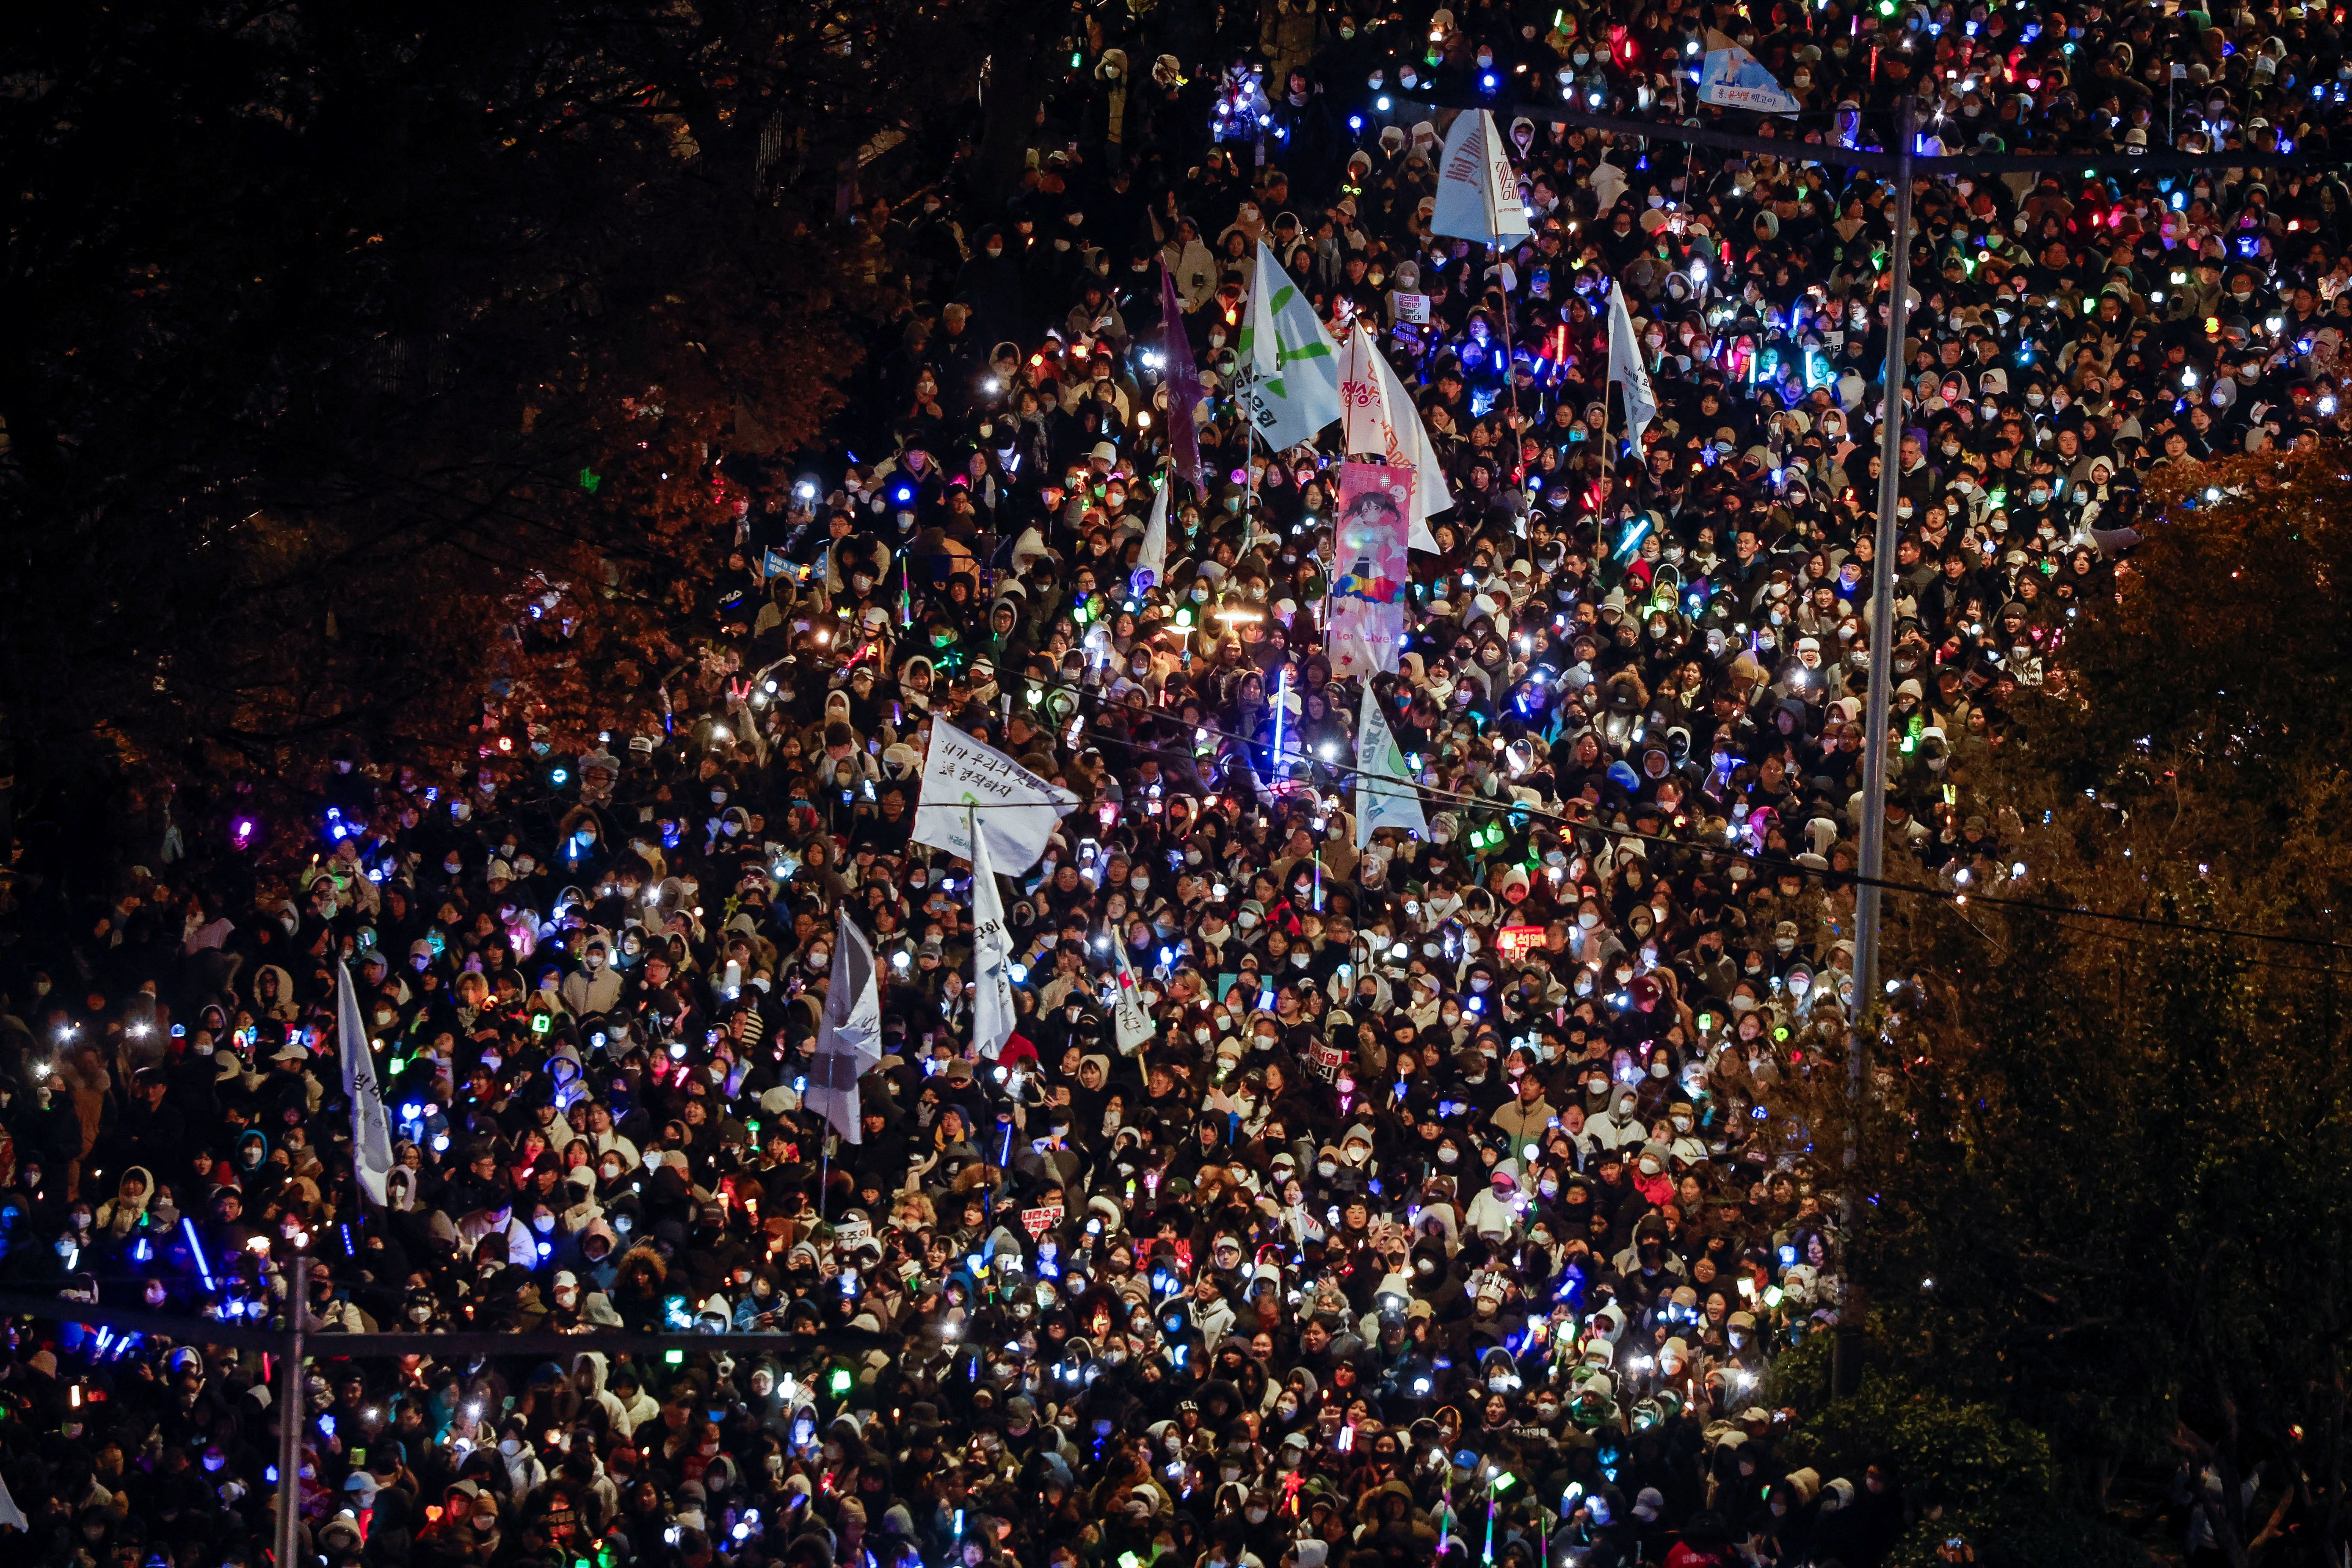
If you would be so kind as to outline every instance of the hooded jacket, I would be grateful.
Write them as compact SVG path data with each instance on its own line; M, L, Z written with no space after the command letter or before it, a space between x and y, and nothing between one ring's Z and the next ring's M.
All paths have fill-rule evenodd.
M1517 1222L1518 1211L1514 1201L1519 1193L1520 1171L1517 1160L1506 1159L1493 1166L1488 1181L1470 1201L1465 1218L1466 1227L1495 1244L1508 1238ZM1507 1182L1507 1194L1498 1194L1496 1187Z
M138 1225L154 1196L155 1184L152 1173L143 1166L132 1165L126 1168L119 1181L117 1195L100 1207L94 1217L96 1226L119 1238L126 1236ZM122 1190L134 1175L144 1182L144 1191L135 1198Z
M599 1405L608 1413L614 1429L625 1436L633 1432L636 1419L606 1385L609 1361L602 1352L583 1352L574 1356L572 1368L573 1385L583 1404ZM580 1386L583 1373L587 1374L586 1387Z
M982 336L1001 336L1023 323L1025 290L1020 268L1012 245L1001 226L984 225L974 237L972 254L957 276L955 298L970 307ZM987 252L992 240L1004 247L1003 255L992 258Z
M1588 1128L1603 1149L1617 1149L1643 1142L1647 1131L1639 1119L1636 1108L1638 1097L1636 1089L1632 1085L1621 1085L1612 1090L1610 1110L1588 1121Z

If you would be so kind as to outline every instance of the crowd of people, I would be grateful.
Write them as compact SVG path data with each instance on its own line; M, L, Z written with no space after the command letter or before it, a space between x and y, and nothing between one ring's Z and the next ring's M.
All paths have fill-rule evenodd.
M194 822L123 868L104 906L47 910L25 889L0 1024L0 1270L13 1287L244 1325L280 1325L297 1291L314 1328L299 1489L304 1560L333 1565L1234 1568L1880 1564L1906 1542L1937 1484L1885 1460L1826 1476L1790 1457L1774 1358L1838 1322L1846 1215L1833 1173L1775 1097L1847 1049L1860 824L1879 809L1903 879L1996 887L2008 875L2002 823L1969 794L2024 689L2065 690L2068 626L2111 599L2158 468L2340 437L2347 190L2326 155L2352 73L2335 19L2316 7L1797 5L1216 7L1137 2L1086 13L1012 198L991 202L976 163L872 212L871 241L914 302L866 395L866 461L715 458L736 513L656 709L581 752L517 743L446 777L353 743L316 784L310 871L254 897L247 819ZM170 1336L24 1325L0 1382L0 1466L37 1562L137 1568L262 1563L279 1492L268 1357ZM1335 679L1325 642L1339 437L1277 452L1248 440L1234 395L1260 240L1336 331L1361 320L1414 397L1454 496L1413 566L1404 647L1369 683L1418 787L1427 832L1356 832L1360 679ZM971 866L911 837L926 756L952 724L1078 799L1035 865L998 865L1021 1027L992 1053L975 1049ZM1905 94L1943 151L2243 150L2237 167L1922 177L1904 237L1884 176L1802 161L1804 143L1883 144ZM1509 135L1532 234L1502 252L1430 230L1445 107L1486 100ZM1731 37L1802 104L1793 121L1705 114L1793 155L1610 138L1542 108L1691 120L1706 29ZM850 1138L804 1105L843 909L876 953L883 1043ZM384 1205L361 1195L337 1020L338 964L353 977L396 1144ZM471 1329L582 1337L573 1353L341 1356L338 1333ZM1635 446L1608 381L1608 287L1623 285L1659 410ZM1894 624L1870 621L1882 428L1900 417ZM1888 795L1864 797L1864 670L1876 638L1894 643ZM1181 340L1202 372L1201 486L1173 476L1167 374ZM776 1332L761 1353L605 1354L600 1331ZM1891 248L1913 258L1900 411L1884 395ZM1136 577L1153 499L1171 485L1165 573ZM1151 1031L1124 1047L1113 1018L1123 955Z

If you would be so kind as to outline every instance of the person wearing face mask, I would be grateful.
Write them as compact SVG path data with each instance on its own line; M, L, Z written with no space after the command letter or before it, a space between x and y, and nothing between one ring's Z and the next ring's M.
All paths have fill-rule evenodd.
M1641 1142L1646 1135L1646 1124L1638 1112L1639 1089L1633 1082L1613 1084L1609 1090L1608 1109L1588 1119L1588 1130L1603 1149L1616 1151Z
M625 979L610 962L610 947L604 937L592 937L580 949L580 967L564 978L560 992L565 1007L576 1016L604 1015L619 1004L625 988Z
M990 341L1021 332L1027 302L1021 269L1023 258L1014 255L1004 228L991 223L974 232L972 250L955 280L955 298L970 310L975 335Z
M1505 1158L1496 1163L1487 1173L1487 1179L1470 1201L1464 1221L1465 1230L1486 1238L1489 1244L1498 1246L1517 1235L1519 1226L1519 1205L1522 1194L1520 1163L1514 1158Z

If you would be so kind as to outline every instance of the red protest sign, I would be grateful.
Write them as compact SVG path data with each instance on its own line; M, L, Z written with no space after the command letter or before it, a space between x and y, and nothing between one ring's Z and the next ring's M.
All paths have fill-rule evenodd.
M1526 952L1542 946L1545 937L1545 928L1535 925L1520 925L1502 928L1496 932L1495 942L1498 955L1507 960L1515 959Z

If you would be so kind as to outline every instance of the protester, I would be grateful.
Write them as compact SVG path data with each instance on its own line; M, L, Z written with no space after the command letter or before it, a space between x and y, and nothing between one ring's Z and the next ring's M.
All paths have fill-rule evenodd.
M2328 156L2352 67L2322 12L1798 7L1455 13L1277 3L1210 25L1183 7L1120 9L1049 94L1018 191L992 205L968 166L887 228L917 302L848 451L807 468L719 453L712 475L746 503L709 551L721 592L678 625L676 669L604 674L635 717L589 749L511 748L457 774L353 750L319 782L300 878L255 880L252 823L226 817L121 868L98 908L22 900L0 1080L0 1266L13 1289L269 1326L307 1289L314 1347L299 1498L307 1560L340 1564L1206 1565L1880 1563L1911 1522L1905 1475L1790 1469L1765 1385L1775 1355L1838 1321L1845 1213L1826 1159L1773 1106L1854 1018L1853 934L1893 193L1882 177L1751 152L1611 140L1530 106L1696 119L1693 73L1721 26L1802 110L1714 122L1798 144L1883 142L1919 79L1930 153L2231 148L2239 167L1924 178L1916 188L1898 486L1887 842L1904 878L1989 887L2007 876L2002 821L1969 791L2023 687L2067 692L2066 631L2113 596L2157 468L2339 437L2347 192ZM257 1564L271 1530L277 1417L260 1353L39 1325L0 1372L0 1468L43 1562ZM1370 327L1451 496L1410 561L1401 646L1339 670L1332 609L1389 580L1336 549L1342 426L1277 452L1248 438L1234 392L1266 257L1339 342ZM994 861L1012 1033L999 1041L970 865L917 804L947 728L1025 768L1045 818L1026 859L971 815ZM1506 252L1432 233L1447 110L1491 91L1532 232ZM338 971L347 969L393 1127L384 1204L356 1177ZM583 1336L577 1354L340 1356L337 1333L469 1329ZM837 1112L817 1038L871 951L876 1058ZM593 1336L616 1330L776 1332L764 1353L607 1355ZM1633 447L1608 326L1617 284L1656 410ZM1171 417L1195 419L1202 483L1182 477Z

